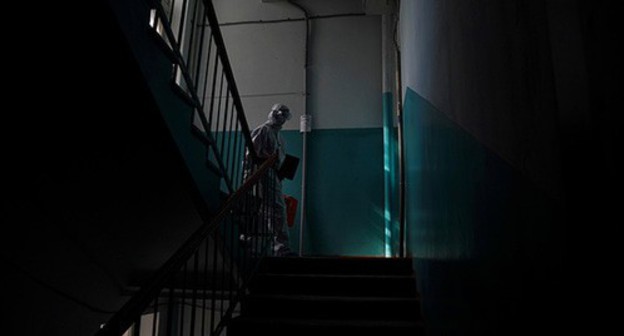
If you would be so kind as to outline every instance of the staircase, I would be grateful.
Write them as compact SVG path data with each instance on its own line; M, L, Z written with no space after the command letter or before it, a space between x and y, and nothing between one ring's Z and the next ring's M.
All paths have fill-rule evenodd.
M280 258L274 257L265 259L261 265L259 272L251 283L249 293L241 302L241 314L233 319L228 327L227 336L236 336L269 333L273 336L284 335L334 335L338 334L373 335L425 335L415 279L410 259L363 257L324 257Z

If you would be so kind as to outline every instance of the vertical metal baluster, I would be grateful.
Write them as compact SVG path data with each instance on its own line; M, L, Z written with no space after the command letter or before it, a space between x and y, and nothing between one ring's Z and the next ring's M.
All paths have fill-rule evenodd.
M223 158L225 157L224 146L226 129L228 118L229 97L229 85L226 81L226 90L225 95L226 95L224 111L223 125L221 135L221 145L220 152ZM226 162L224 162L225 166ZM227 174L227 170L225 173Z
M228 216L230 219L230 247L231 245L230 252L230 260L229 291L229 301L228 308L232 307L232 295L234 282L233 284L234 277L234 257L235 259L234 251L239 250L234 248L234 237L235 233L234 226L235 224L233 220L232 216Z
M140 313L137 318L136 318L132 328L132 335L135 336L140 336L141 318L142 315Z
M271 198L270 207L270 230L271 247L272 255L275 255L275 239L274 241L275 233L275 207L274 205L276 201L275 187L275 177L273 174L274 170L271 168L270 173L271 177L269 182L271 186L270 191L271 191L270 200Z
M266 207L267 201L266 196L267 180L266 175L261 178L262 184L260 190L260 199L261 209L260 216L261 218L258 224L258 230L262 233L261 238L261 245L260 247L263 254L264 254L266 247L266 228L267 214L268 208Z
M201 0L195 0L202 5L200 5L202 9L200 9L201 14L198 13L200 17L200 22L198 25L200 30L199 44L197 56L197 62L195 72L195 76L194 80L196 89L198 92L200 89L200 79L201 79L200 75L203 62L204 44L206 27L205 23L206 17L205 12L206 10ZM201 96L201 101L200 103L203 110L204 100L204 96ZM196 93L199 95L199 92Z
M224 77L224 73L222 68L219 89L219 94L218 99L219 101L217 107L217 112L215 129L215 133L214 137L215 141L215 146L214 150L221 155L221 152L219 152L218 147L218 136L217 132L218 132L221 119L221 106L223 87Z
M174 292L175 288L174 285L174 281L173 277L170 281L169 290L169 297L167 305L167 336L172 335L173 335L174 329L174 319L173 321L174 313L174 305L175 301Z
M170 8L170 13L169 11L168 17L170 24L173 25L173 19L175 4L176 0L172 0Z
M215 94L216 84L218 65L219 67L218 57L218 53L219 53L218 49L216 49L215 56L215 62L213 70L213 78L212 82L210 108L209 123L209 127L206 131L207 133L211 133L212 129L213 114L214 110Z
M184 335L184 320L186 300L186 295L187 275L188 263L185 263L183 269L182 291L181 296L182 302L181 307L180 320L179 318L180 324L179 335Z
M195 2L193 8L189 14L190 20L189 24L191 25L189 38L188 47L187 65L189 73L189 78L193 81L192 85L197 91L198 87L197 79L193 79L191 75L193 71L194 67L199 67L199 60L194 57L193 46L195 42L195 31L197 15L197 10L198 4L201 0L194 0ZM184 53L181 54L184 55Z
M229 116L230 114L230 123L228 127L228 134L226 150L226 154L225 163L229 171L228 172L235 189L237 189L239 185L236 185L237 181L234 176L233 165L231 161L231 156L232 158L231 152L233 149L232 144L233 122L235 118L233 111L234 104L231 105Z
M220 312L219 314L221 320L223 316L224 306L224 300L225 294L224 296L225 284L225 256L224 249L226 249L222 246L220 250L221 254L221 276L220 285L221 291L220 308ZM226 229L224 226L223 230L224 234L222 238L222 241L226 240L225 239L225 235ZM224 222L223 225L227 225Z
M208 290L208 278L209 270L208 272L209 248L209 244L210 238L207 238L205 242L204 270L204 279L202 288L204 288L204 291L202 307L202 318L201 335L206 335L206 311L207 307L206 302L208 295L207 288ZM210 287L212 290L214 293L214 288Z
M208 41L208 48L206 62L206 71L204 76L204 80L202 97L202 101L203 113L207 112L205 107L206 105L206 93L208 86L208 81L210 70L210 63L212 47L213 44L211 42L212 36L213 35L209 34ZM206 133L209 133L209 128L205 128L209 126L208 125L204 125L204 126Z
M198 278L199 258L199 249L194 253L193 272L193 281L191 282L192 286L191 311L191 315L189 335L192 336L195 334L196 307L197 301L197 290L199 282Z
M214 237L213 241L214 243L213 256L213 263L212 286L213 290L211 304L211 324L210 322L211 334L214 330L215 326L215 320L216 298L217 281L218 263L218 257L217 259L218 250L216 241L218 238L218 230L213 233Z
M178 28L177 43L180 48L180 52L183 56L182 44L183 46L182 39L185 23L187 4L187 0L183 0L181 12L180 16L180 20Z
M152 336L156 336L157 335L158 321L158 313L159 315L158 309L159 301L159 297L162 291L155 296L154 302L153 316L152 325Z
M243 210L235 212L236 222L239 223L238 234L239 238L242 233L245 233L246 229L246 225ZM243 255L240 261L239 269L244 272L246 265L246 254L248 250L248 245L243 245L244 243L239 240L239 248L242 251ZM245 202L245 193L238 201L239 205L238 209L246 209L244 202Z
M232 180L237 182L238 186L242 186L242 182L240 177L238 173L238 169L240 164L239 155L238 139L239 137L239 122L238 118L235 124L234 141L234 152L232 165L233 167L233 176Z

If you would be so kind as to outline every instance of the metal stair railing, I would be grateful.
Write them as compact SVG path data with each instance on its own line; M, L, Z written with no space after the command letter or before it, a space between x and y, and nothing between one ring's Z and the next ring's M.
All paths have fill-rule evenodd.
M275 195L268 193L275 181L275 172L273 168L278 158L274 154L246 179L243 185L226 200L212 220L199 228L120 310L97 332L95 336L148 335L152 336L195 335L219 335L237 312L239 300L245 293L249 282L255 273L261 258L272 250L272 236L268 223L273 220L275 214L272 206ZM242 236L254 238L240 240Z
M215 215L192 235L162 267L154 273L116 314L96 332L97 336L128 336L219 335L237 312L239 299L244 294L261 258L271 251L273 233L268 231L275 216L273 206L276 196L266 192L274 189L276 155L260 163L253 148L250 132L211 0L145 0L150 8L150 25L173 64L174 89L193 107L191 130L207 148L207 165L221 177L228 196Z
M250 154L251 161L258 162L254 150L249 151L252 143L248 124L223 39L211 0L149 0L152 8L150 24L161 38L171 54L174 65L173 79L177 90L193 107L192 131L208 148L207 164L223 178L228 193L234 192L242 182L243 167L240 166L246 153Z

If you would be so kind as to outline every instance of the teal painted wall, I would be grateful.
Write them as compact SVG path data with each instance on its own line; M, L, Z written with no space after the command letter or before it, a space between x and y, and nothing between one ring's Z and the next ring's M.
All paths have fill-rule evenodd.
M308 135L308 160L307 219L304 229L304 255L382 255L384 246L384 218L383 132L382 128L368 128L366 129L348 129L314 130ZM302 141L301 134L297 131L282 131L287 152L301 158ZM294 180L284 182L284 192L301 200L301 170L299 169ZM297 216L296 225L290 230L291 246L298 250L299 224L299 216Z
M563 275L565 249L561 205L497 155L482 145L470 134L453 122L425 99L407 87L404 108L407 182L407 252L414 258L420 292L423 298L423 310L430 335L515 334L522 331L540 330L545 332L555 330L567 316L566 287Z

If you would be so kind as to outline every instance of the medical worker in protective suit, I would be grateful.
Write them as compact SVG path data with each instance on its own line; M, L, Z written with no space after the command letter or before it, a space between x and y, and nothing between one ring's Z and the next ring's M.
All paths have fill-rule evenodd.
M254 129L251 133L252 142L258 157L261 159L266 159L275 154L278 154L278 161L270 176L272 181L266 185L269 189L267 194L272 195L271 200L271 204L272 208L269 212L273 219L269 219L269 229L273 231L273 250L277 256L294 256L295 254L290 250L288 229L286 223L286 207L282 191L282 182L277 173L285 158L284 143L280 131L284 123L291 118L291 113L288 107L282 104L275 104L272 108L268 115L268 120Z

